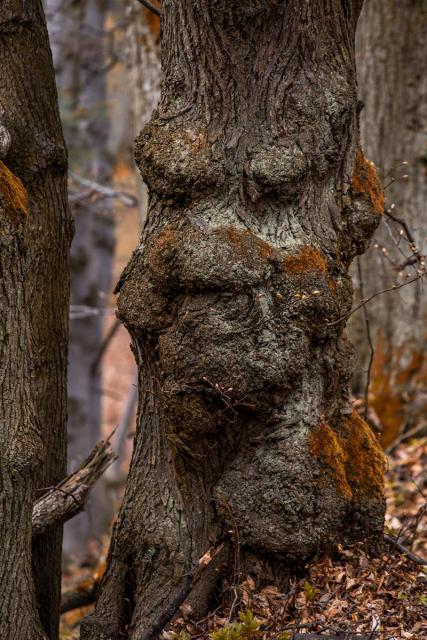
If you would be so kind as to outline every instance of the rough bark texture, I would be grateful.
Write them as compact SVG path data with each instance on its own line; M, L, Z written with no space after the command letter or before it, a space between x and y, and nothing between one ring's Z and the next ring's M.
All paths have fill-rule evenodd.
M31 387L31 363L32 347L29 317L29 293L25 281L28 264L24 249L23 228L28 212L27 194L21 184L0 160L0 386L0 414L1 436L0 459L0 534L1 538L0 561L0 637L15 640L44 639L36 607L34 586L31 574L31 512L35 486L35 469L43 463L45 452L39 426L37 422Z
M394 176L408 174L410 179L396 182L387 189L387 205L396 204L394 214L407 222L422 253L426 253L427 219L427 77L425 69L427 54L427 4L421 0L373 0L365 3L358 26L357 51L359 94L365 105L361 115L361 130L362 142L368 157L375 161L380 175L384 176L394 168ZM383 443L388 446L402 428L411 426L426 409L427 360L425 327L427 298L423 293L423 284L418 283L376 299L368 307L371 329L375 350L371 390L371 400L383 424ZM409 253L407 243L401 238L399 249L394 246L388 226L382 224L376 235L379 247L371 247L361 261L366 296L405 279L408 272L413 277L418 266L394 269L392 263L400 265L406 262L399 250ZM351 327L351 337L355 344L359 358L356 382L357 392L363 391L365 384L363 372L367 368L370 354L363 326L363 318L360 314ZM401 228L390 222L396 236ZM396 167L403 161L409 162L408 166ZM399 278L399 270L406 274ZM389 253L384 255L383 248Z
M127 33L127 62L130 88L131 92L131 109L134 128L134 137L138 134L143 126L147 123L158 102L160 93L160 21L158 17L135 0L128 0L127 7L128 26ZM140 181L140 208L141 222L145 221L147 213L147 189L145 184Z
M85 508L91 490L102 475L117 457L111 449L109 440L99 442L77 471L68 476L41 498L35 502L32 512L32 533L33 537L39 536L58 523L63 523L74 517Z
M136 142L136 157L150 194L149 212L142 239L119 283L119 313L129 330L140 373L140 401L137 433L126 493L113 535L107 568L95 614L82 626L83 639L138 638L176 598L183 578L200 556L224 537L229 540L222 557L222 570L284 584L289 569L334 545L382 535L384 505L382 490L383 457L371 431L350 407L351 350L342 330L353 299L348 267L355 254L363 252L381 217L383 194L375 169L364 157L358 143L354 43L359 3L328 0L312 3L250 0L163 0L162 89L160 105ZM193 592L193 604L200 612L206 605L215 582L218 560Z
M105 0L47 0L47 14L63 121L72 170L103 183L111 180L111 168L108 155L109 121L106 112L106 62L104 32L107 6ZM93 366L102 343L104 322L102 315L72 319L70 326L68 402L68 465L70 473L78 468L82 460L101 438L102 369L98 366ZM114 225L110 202L104 199L95 204L87 198L73 205L75 232L71 249L71 304L104 308L111 285L111 274L114 249ZM105 530L109 516L108 502L102 479L91 494L86 510L66 524L64 531L64 551L82 559L86 556L88 543L93 536L101 537Z
M41 2L33 0L23 3L17 0L1 0L0 8L0 120L11 135L11 145L4 164L24 183L29 199L29 212L25 225L14 230L2 221L2 234L10 234L9 247L1 248L3 292L1 318L3 332L1 362L2 371L1 412L1 471L2 475L1 500L2 553L0 636L8 639L27 640L44 637L33 612L34 603L30 561L31 537L31 511L36 488L51 487L65 476L66 386L66 363L68 312L68 254L70 230L66 197L66 155L59 117L51 56ZM36 598L46 635L51 639L57 638L61 564L61 526L38 538L33 548L33 564Z

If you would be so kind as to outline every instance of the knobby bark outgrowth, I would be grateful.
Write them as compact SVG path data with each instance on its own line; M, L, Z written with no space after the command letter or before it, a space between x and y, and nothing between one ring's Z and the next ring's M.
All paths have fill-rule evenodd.
M139 638L177 596L183 576L190 572L193 563L220 540L229 541L189 598L198 614L206 606L219 574L251 575L283 586L292 568L338 543L365 539L372 544L382 536L384 505L382 486L383 455L368 426L352 410L349 395L352 355L342 321L352 304L352 285L347 271L354 256L364 251L381 217L384 194L375 170L359 147L354 51L355 30L361 2L328 0L310 3L254 0L163 0L162 5L162 92L159 106L137 140L136 157L150 194L149 212L141 241L119 283L119 314L129 330L139 368L140 402L133 457L125 497L114 529L108 561L95 613L82 625L82 639Z
M43 493L35 490L56 485L65 475L66 394L66 363L68 312L68 257L70 229L66 195L66 152L61 130L51 57L42 6L40 0L3 0L0 5L0 122L10 134L11 144L3 164L22 182L28 193L29 212L24 223L1 222L2 245L1 249L2 271L1 320L3 332L1 362L1 472L0 525L4 530L0 549L1 581L0 637L9 639L30 640L43 637L35 609L31 571L31 512L33 501ZM37 604L46 635L52 640L57 637L61 568L61 525L38 538L33 547L32 561ZM8 197L1 188L3 209Z
M107 57L104 29L108 4L103 0L81 0L75 3L64 0L47 0L47 17L66 139L73 171L106 184L111 180L111 166L108 150L110 125L107 113L106 78ZM73 319L70 324L68 390L68 467L70 472L77 468L86 454L101 438L102 367L93 366L103 339L104 318L101 314L90 317ZM73 206L75 233L71 249L71 304L104 308L110 290L114 242L114 223L110 200L101 198L95 203L88 198L75 202ZM82 560L87 556L88 541L95 537L101 538L111 517L108 498L102 479L92 493L86 510L68 523L64 530L64 551Z
M387 176L387 206L396 205L393 213L407 222L421 253L426 253L427 217L427 77L425 70L427 51L427 3L408 0L378 0L365 3L358 26L356 45L358 69L359 95L365 105L361 114L361 133L363 145L369 157L376 163L380 175ZM401 429L413 426L426 409L425 383L427 372L426 334L427 298L423 293L423 281L418 281L410 286L378 298L369 305L368 310L375 351L371 400L384 427L383 442L387 447L398 435ZM386 223L393 228L395 237L399 237L400 227L386 218L375 236L379 247L371 247L361 261L366 295L388 288L391 284L407 280L407 274L413 277L420 265L416 262L409 266L401 252L412 253L404 236L396 247ZM362 373L367 368L369 352L364 329L357 325L355 316L351 328L359 359L357 382L359 391L365 386ZM393 175L397 177L407 174L408 178L391 183ZM409 164L399 166L404 160Z

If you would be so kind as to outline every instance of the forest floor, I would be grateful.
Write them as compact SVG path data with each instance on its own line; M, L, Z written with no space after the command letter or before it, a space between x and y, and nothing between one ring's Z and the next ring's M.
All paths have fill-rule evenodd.
M350 633L374 640L427 639L427 566L414 561L391 544L382 557L372 559L366 554L362 545L337 549L333 558L323 558L307 566L304 575L293 579L286 593L280 593L273 585L256 592L252 578L244 576L226 589L223 603L202 621L193 620L191 609L184 604L176 618L162 634L163 640L290 640L302 634L319 634L310 637L330 637L351 638ZM390 455L386 481L387 501L386 534L399 537L400 542L421 560L427 563L427 437L399 444ZM64 589L72 589L98 579L104 568L106 545L101 559L92 571L69 565L64 576ZM79 625L82 618L90 612L90 606L62 615L61 638L70 640L79 638Z

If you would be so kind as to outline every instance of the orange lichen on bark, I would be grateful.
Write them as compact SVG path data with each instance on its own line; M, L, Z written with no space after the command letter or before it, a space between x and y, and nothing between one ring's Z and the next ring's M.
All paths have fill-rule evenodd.
M351 488L347 480L345 467L346 463L346 453L342 445L341 439L328 424L320 423L310 435L309 440L309 450L311 455L319 460L325 465L335 481L339 493L349 500L351 500L353 496Z
M346 469L347 480L352 488L368 493L377 491L382 492L384 484L383 479L386 467L385 462L385 457L379 443L368 424L364 421L358 413L354 411L351 416L344 418L342 426L343 437L342 440L347 454Z
M28 214L29 206L28 195L26 190L19 178L18 178L8 169L4 163L0 161L0 196L1 200L0 205L11 218L15 218L26 217Z
M296 274L325 273L327 270L327 262L319 250L312 246L307 245L301 248L297 255L285 257L282 264L284 269L287 273Z
M309 450L312 456L321 461L334 481L339 492L343 497L349 500L357 500L361 495L368 496L374 493L383 491L383 477L385 470L385 458L380 446L367 423L355 411L351 416L343 419L339 432L324 423L320 423L310 435L309 442Z
M216 231L217 235L224 238L240 253L245 253L251 248L251 244L258 252L259 256L263 259L267 259L273 252L273 247L268 243L259 238L250 230L243 230L230 226L218 228Z
M374 163L366 159L360 148L357 153L354 170L351 182L352 190L358 195L364 196L371 204L378 215L383 213L385 200L384 195L384 190L376 169Z

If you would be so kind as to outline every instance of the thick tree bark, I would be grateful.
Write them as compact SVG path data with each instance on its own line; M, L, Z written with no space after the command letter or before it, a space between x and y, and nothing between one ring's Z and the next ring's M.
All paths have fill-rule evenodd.
M108 155L109 123L106 111L106 60L104 27L107 5L104 0L79 0L73 3L66 0L47 0L47 13L62 114L72 170L103 183L111 180L111 167ZM102 342L104 321L101 315L72 320L70 328L68 402L68 460L70 473L78 467L82 460L101 438L101 405L102 369L94 364ZM87 199L73 206L75 230L71 251L71 304L87 306L104 308L110 290L114 244L114 225L110 202L104 200L95 205ZM86 510L66 524L64 531L64 551L82 559L87 555L88 542L94 537L101 537L105 530L110 516L105 489L102 478L91 495Z
M394 214L406 221L412 231L421 253L426 253L427 217L427 76L425 69L427 54L427 4L419 0L377 0L365 4L358 27L357 45L359 94L365 105L361 115L361 132L363 145L367 154L377 164L380 175L384 176L392 170L395 176L408 174L408 180L394 182L387 190L387 205L396 204ZM369 317L375 352L372 374L371 399L384 427L383 441L386 446L396 438L402 428L412 425L426 410L425 384L427 375L426 340L425 329L427 297L423 294L422 281L376 299L368 307ZM370 248L362 260L362 271L366 296L389 287L397 281L404 281L409 273L413 279L419 264L395 269L391 263L401 265L406 262L400 251L411 252L404 238L400 239L400 247L396 248L386 224L382 224L376 235L379 246ZM367 369L370 355L363 326L363 319L359 313L359 322L352 322L352 334L359 357L357 384L357 392L363 392L365 381L362 371ZM389 222L398 238L400 227ZM397 166L407 160L408 166Z
M119 283L119 313L130 332L140 374L140 401L137 433L126 493L112 539L107 569L95 613L82 627L83 639L139 638L177 598L183 578L196 560L222 539L229 540L222 555L197 586L191 601L199 612L207 605L222 560L222 571L284 584L291 568L338 543L381 538L384 509L382 489L383 457L371 431L350 407L351 350L342 330L353 298L348 266L355 255L364 251L380 219L384 195L374 167L364 157L358 142L354 40L360 3L331 0L310 3L252 0L244 4L237 0L163 0L161 103L136 143L136 157L150 194L149 214L142 239Z
M2 568L0 636L10 639L28 640L43 637L35 612L30 563L31 535L31 512L36 490L57 484L65 475L66 393L66 367L68 312L68 255L70 231L66 194L66 154L59 117L51 56L41 1L33 0L24 3L13 0L3 0L0 5L0 118L11 136L11 146L5 161L8 167L24 184L29 196L29 212L25 225L14 230L2 222L2 234L11 233L8 269L4 265L2 277L8 296L1 296L3 334L1 359L3 370L1 397L2 409L2 452L1 525L3 529L0 564ZM51 640L57 638L60 594L62 527L58 526L34 543L32 557L36 599L45 633ZM7 262L8 248L0 257Z

